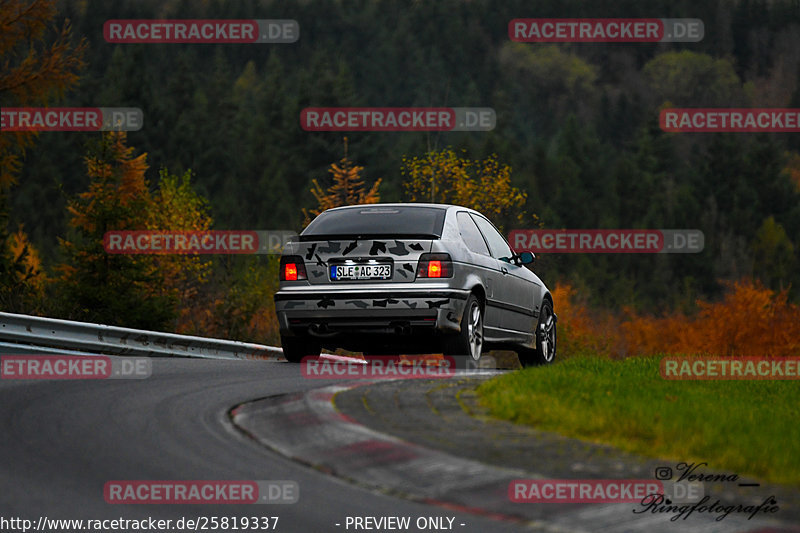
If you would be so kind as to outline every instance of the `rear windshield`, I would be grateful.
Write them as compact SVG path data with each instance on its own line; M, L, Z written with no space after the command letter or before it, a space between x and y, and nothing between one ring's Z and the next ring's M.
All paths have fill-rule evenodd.
M387 207L376 206L372 207L353 208L324 212L314 219L300 235L300 240L310 240L330 237L347 238L394 237L441 238L446 209L440 208L413 206Z

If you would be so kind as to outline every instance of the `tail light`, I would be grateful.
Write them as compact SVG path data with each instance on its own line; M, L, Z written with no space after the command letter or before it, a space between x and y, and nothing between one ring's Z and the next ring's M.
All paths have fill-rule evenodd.
M417 278L449 278L453 276L453 264L450 255L446 253L427 253L421 255L418 263L417 274Z
M307 276L304 262L301 256L292 255L282 257L280 264L280 281L291 281L306 280Z

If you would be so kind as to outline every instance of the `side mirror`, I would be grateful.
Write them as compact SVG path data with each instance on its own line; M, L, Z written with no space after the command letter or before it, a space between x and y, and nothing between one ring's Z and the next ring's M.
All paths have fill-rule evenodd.
M519 265L530 264L534 262L535 256L532 252L523 252L519 254L514 253L511 257L503 257L498 259L508 263L513 263L519 266Z
M518 257L521 265L522 264L531 264L534 262L535 256L532 252L526 252L519 253Z

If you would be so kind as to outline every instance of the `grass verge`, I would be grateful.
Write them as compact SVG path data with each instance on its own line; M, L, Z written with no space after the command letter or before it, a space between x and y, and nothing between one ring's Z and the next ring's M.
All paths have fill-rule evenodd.
M800 456L797 452L797 444L800 440L800 384L796 381L669 381L661 378L659 371L660 356L630 358L618 361L598 357L576 356L547 367L530 368L493 378L477 388L480 401L495 417L586 440L609 444L630 452L682 462L708 462L707 469L747 475L778 483L800 485Z

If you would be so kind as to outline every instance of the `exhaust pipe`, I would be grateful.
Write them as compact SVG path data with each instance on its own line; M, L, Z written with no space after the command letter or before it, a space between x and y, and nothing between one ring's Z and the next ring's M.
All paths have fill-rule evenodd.
M308 331L311 335L316 337L323 338L330 338L336 336L338 333L335 331L330 331L326 323L313 323L309 325Z

